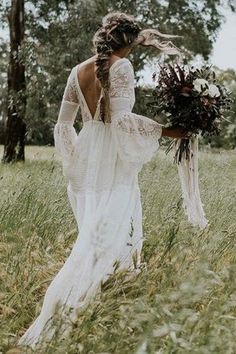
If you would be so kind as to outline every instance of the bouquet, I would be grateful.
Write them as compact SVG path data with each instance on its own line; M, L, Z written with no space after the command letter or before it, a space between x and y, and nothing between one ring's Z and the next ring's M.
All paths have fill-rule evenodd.
M204 136L208 135L219 134L220 130L220 124L223 118L223 112L229 108L231 103L230 94L227 89L217 82L215 74L211 68L206 66L196 70L192 67L176 65L171 65L161 66L159 75L153 73L153 80L157 83L153 93L154 99L150 104L156 114L164 113L167 117L168 125L173 128L178 127L182 127L184 131L192 133L192 137L188 139L174 139L166 150L167 154L173 145L175 154L173 159L177 164L181 185L183 201L183 205L189 221L194 225L204 228L208 225L208 221L205 216L200 196L198 181L198 134Z
M156 88L153 93L155 100L151 105L154 109L156 114L165 113L167 117L168 123L172 128L181 127L188 132L192 133L193 137L200 133L203 136L218 135L220 131L220 122L224 119L223 112L230 108L231 100L229 91L223 86L217 82L215 73L210 67L206 66L195 70L186 66L170 65L161 66L159 75L153 73L153 79L156 84ZM175 154L175 163L181 162L182 158L189 159L190 149L190 143L189 139L181 139ZM168 146L167 153L175 142L175 140Z

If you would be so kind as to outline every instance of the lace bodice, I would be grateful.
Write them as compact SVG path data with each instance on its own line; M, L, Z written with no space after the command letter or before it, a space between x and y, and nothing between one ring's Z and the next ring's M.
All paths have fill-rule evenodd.
M132 65L128 59L122 58L113 64L110 69L110 99L116 98L117 99L121 98L121 99L125 98L129 100L121 103L128 103L127 107L123 106L123 109L133 110L132 109L135 102L134 85L134 74ZM65 90L64 91L61 108L70 107L74 106L72 121L75 117L74 114L76 114L79 107L81 108L82 119L84 123L85 122L92 119L97 120L101 120L99 114L95 114L93 118L90 113L86 102L78 81L78 70L79 64L72 69L72 70L68 78ZM115 112L115 108L117 107L118 100L116 100L113 105L111 105L112 112ZM63 109L59 114L59 118L62 119L62 116L68 116L68 112L64 113ZM97 111L99 112L99 108Z
M77 112L80 107L84 127L87 123L96 121L103 126L109 125L113 140L116 145L118 156L127 162L142 164L150 160L160 145L158 141L162 133L162 126L155 121L147 117L133 113L132 110L135 102L134 77L133 67L130 61L126 58L121 58L111 65L109 72L110 86L109 96L110 96L111 122L104 125L100 117L100 107L97 107L96 116L92 117L85 99L79 84L77 75L78 65L73 68L68 78L63 97L60 110L57 124L55 126L54 133L55 145L57 150L62 158L64 169L69 165L69 161L75 153L75 149L76 141L78 137L73 126Z

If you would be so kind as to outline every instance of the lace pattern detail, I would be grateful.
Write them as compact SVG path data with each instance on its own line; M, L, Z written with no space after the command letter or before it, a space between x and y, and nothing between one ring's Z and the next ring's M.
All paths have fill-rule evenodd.
M118 91L114 86L110 91L110 97L119 97L130 98L133 94L133 88L120 88Z
M83 123L87 121L91 120L90 114L88 113L87 108L82 98L79 95L79 102L81 110L82 119Z
M116 123L117 127L123 131L124 132L128 134L134 135L135 134L139 134L143 136L155 136L160 137L162 132L162 126L156 122L152 120L145 117L139 116L134 113L128 114L130 113L125 113L122 115L122 119L118 119Z
M73 102L74 103L78 104L79 102L78 95L78 91L76 86L75 73L73 68L71 72L71 73L67 81L67 84L64 92L63 99L65 101Z
M110 97L119 97L130 98L130 96L132 96L134 92L134 89L131 85L130 87L129 79L127 74L123 73L112 79L112 84L110 90Z
M74 128L71 124L61 123L57 123L55 126L54 131L54 135L55 147L57 151L62 158L64 162L74 154L75 146L75 141L77 136L76 132Z
M110 79L110 96L111 98L115 97L119 97L130 98L134 96L134 75L133 68L130 62L128 61L122 65L118 66L118 67L114 72Z

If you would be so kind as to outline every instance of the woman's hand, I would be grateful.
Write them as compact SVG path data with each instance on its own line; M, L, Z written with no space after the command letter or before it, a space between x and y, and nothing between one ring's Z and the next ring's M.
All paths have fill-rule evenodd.
M191 138L192 133L185 130L184 128L180 127L173 128L169 127L163 127L162 130L162 136L165 136L175 138L187 139Z

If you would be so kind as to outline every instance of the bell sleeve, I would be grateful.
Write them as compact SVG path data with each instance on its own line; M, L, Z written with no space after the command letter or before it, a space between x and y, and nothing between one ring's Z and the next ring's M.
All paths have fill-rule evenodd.
M78 93L77 93L75 77L76 73L75 68L73 68L67 80L67 83L64 92L59 112L58 119L54 127L54 140L55 148L62 162L64 175L67 168L73 155L75 148L75 143L77 138L77 134L74 127L74 123L79 106Z
M118 153L121 159L131 163L144 164L151 160L156 153L159 147L159 140L162 134L162 125L151 119L145 116L133 113L132 110L135 100L134 85L134 73L132 64L126 57L117 64L111 73L110 80L110 96L111 118L111 128L113 136L116 142Z

